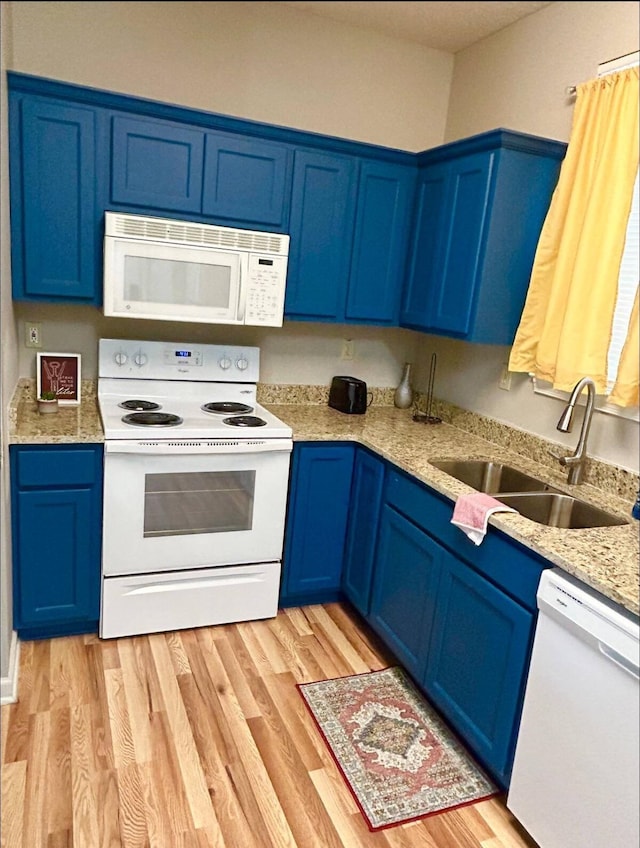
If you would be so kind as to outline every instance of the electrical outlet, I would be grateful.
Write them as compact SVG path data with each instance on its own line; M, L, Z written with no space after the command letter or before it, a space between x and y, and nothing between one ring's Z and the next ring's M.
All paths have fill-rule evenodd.
M355 352L355 345L353 339L343 339L342 346L341 359L347 361L353 360Z
M499 382L499 388L500 388L508 392L511 388L511 384L512 374L508 369L508 364L504 362L502 369Z
M25 346L29 348L40 348L42 344L42 337L41 324L33 322L25 322Z

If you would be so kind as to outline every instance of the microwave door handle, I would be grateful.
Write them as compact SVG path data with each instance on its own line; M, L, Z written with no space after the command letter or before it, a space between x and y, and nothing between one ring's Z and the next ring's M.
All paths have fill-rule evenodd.
M243 289L243 261L241 260L238 267L239 272L238 277L238 290L237 315L238 323L244 323L245 309L245 299Z

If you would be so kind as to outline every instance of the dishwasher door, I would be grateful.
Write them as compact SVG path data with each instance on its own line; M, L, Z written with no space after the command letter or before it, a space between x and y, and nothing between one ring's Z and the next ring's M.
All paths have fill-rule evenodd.
M631 848L640 844L639 728L640 724L638 620L555 568L544 573L538 591L539 613L507 805L541 848Z

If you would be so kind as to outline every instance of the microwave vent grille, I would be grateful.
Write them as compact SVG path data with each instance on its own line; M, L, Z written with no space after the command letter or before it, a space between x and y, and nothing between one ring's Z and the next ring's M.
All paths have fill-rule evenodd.
M249 252L268 253L287 256L288 250L288 236L202 224L150 218L120 214L107 213L107 235L128 237L137 239L215 248L237 249Z

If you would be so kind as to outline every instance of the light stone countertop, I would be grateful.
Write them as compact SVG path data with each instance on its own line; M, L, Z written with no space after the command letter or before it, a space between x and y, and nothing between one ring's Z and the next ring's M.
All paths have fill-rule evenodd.
M285 404L268 404L270 411L293 428L295 441L355 441L371 449L451 500L453 509L457 496L475 491L431 465L429 459L487 458L507 463L533 474L556 487L627 519L630 523L622 526L569 530L540 525L516 513L496 513L489 517L489 524L531 549L636 615L639 611L639 523L630 518L631 503L587 484L569 487L560 469L556 472L519 454L448 424L428 425L413 422L410 410L399 410L389 406L370 407L365 415L346 415L326 406L301 406Z
M623 526L570 530L546 527L515 513L494 513L488 524L526 546L636 615L639 611L639 523L630 518L631 504L626 500L587 484L569 487L560 468L556 471L529 458L450 424L427 425L413 422L410 410L399 410L392 406L371 406L365 415L347 415L320 404L265 403L271 412L292 427L295 441L353 441L366 446L451 500L452 510L457 496L474 490L429 464L432 459L484 458L505 462L533 474L556 487L627 519L629 523ZM104 437L95 395L83 391L83 401L79 407L61 407L57 414L41 415L29 391L17 392L10 410L9 443L18 444L101 443Z

